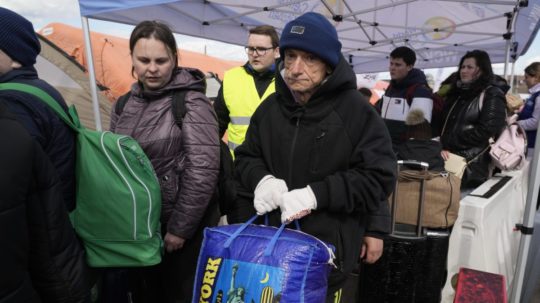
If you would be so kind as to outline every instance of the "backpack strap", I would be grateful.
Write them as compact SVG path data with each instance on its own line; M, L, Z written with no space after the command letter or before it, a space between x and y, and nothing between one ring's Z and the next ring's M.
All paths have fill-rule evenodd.
M179 128L182 128L182 124L183 118L186 115L185 97L188 91L188 90L182 89L173 91L171 108L175 121ZM127 93L123 95L118 98L115 107L115 112L117 115L121 115L124 108L131 96L131 92L127 92Z
M187 110L186 111L185 101L185 97L188 90L181 89L183 90L175 90L172 96L172 100L171 109L172 110L175 121L175 122L180 129L182 129L182 122Z
M121 115L125 106L127 102L131 96L131 91L128 91L127 93L123 95L118 98L115 107L115 113L119 116Z
M411 106L413 98L414 98L414 93L418 87L425 85L422 83L417 83L410 85L407 89L405 94L405 98L409 106Z
M478 103L480 112L482 110L484 101L485 94L487 90L491 87L493 86L491 85L490 85L486 87L481 93L479 97L479 101Z
M75 131L78 132L81 127L79 121L73 118L74 114L76 117L76 113L73 106L71 110L70 108L71 118L65 111L59 103L45 91L35 86L26 84L18 83L0 83L0 90L12 90L21 92L26 93L33 96L47 105L52 110L71 128Z

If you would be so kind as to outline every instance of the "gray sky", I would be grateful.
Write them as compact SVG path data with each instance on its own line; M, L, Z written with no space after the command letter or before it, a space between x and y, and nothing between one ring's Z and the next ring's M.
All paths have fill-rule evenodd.
M40 29L49 23L56 22L64 23L81 28L80 14L77 0L51 0L47 1L39 0L0 0L0 6L8 8L13 10L24 16L34 23L36 30ZM231 45L225 43L181 35L177 35L177 40L180 48L201 52L205 52L209 55L231 60L238 60L243 61L247 59L242 47ZM94 20L90 20L90 28L94 31L101 32L122 37L129 37L130 30L134 27L118 24ZM515 70L516 74L523 74L523 69L532 62L540 60L540 33L529 48L527 53L518 59ZM501 74L504 72L501 64L495 66L495 72ZM450 73L457 68L445 68L442 76ZM380 77L385 78L387 73L382 73ZM435 73L437 72L428 70L427 72Z

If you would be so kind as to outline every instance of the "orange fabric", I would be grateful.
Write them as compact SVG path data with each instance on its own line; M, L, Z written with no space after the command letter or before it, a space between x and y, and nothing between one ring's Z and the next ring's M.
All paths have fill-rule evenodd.
M91 38L94 61L94 67L96 75L96 79L98 83L110 89L108 96L112 101L128 91L135 79L131 74L131 61L129 47L129 40L122 38L99 33L91 32ZM62 23L50 23L38 32L52 42L86 68L87 64L84 46L84 39L82 29L73 27ZM204 72L214 72L222 79L225 71L233 67L238 66L244 62L225 60L194 52L179 49L179 65L187 67L192 67L197 68Z
M389 84L389 82L385 81L377 81L373 87L371 88L370 89L372 93L372 95L369 101L371 104L375 104L382 96L383 95L385 90L388 88Z

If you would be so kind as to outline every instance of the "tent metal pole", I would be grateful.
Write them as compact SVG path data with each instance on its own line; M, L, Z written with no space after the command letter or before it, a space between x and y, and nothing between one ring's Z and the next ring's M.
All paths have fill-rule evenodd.
M100 131L102 130L102 126L100 114L99 105L94 66L90 33L88 21L88 17L81 17L81 20L83 28L85 48L86 58L87 64L87 68L89 75L90 86L92 99L93 108L96 130Z
M515 75L515 59L512 63L511 68L511 73L509 83L511 87L510 92L515 93L516 93L516 86L512 83L514 83Z
M516 270L514 276L514 281L512 281L512 287L509 302L519 302L522 294L524 282L524 277L526 270L527 259L529 252L532 233L534 226L534 220L536 212L536 203L538 196L540 181L540 164L539 159L540 149L534 149L534 154L532 162L529 168L529 176L526 200L522 225L522 236L520 242L516 264ZM540 136L536 137L535 146L540 146Z
M523 294L524 279L533 231L536 212L536 202L538 198L540 182L540 163L539 159L540 153L540 148L535 148L533 151L533 157L531 165L529 168L529 176L526 201L521 229L522 236L520 241L520 245L516 262L516 265L509 302L514 302L519 303ZM514 17L512 21L512 29L515 28L516 17L519 12L519 6L517 3L514 13ZM536 136L535 146L540 146L540 136Z
M509 38L506 43L505 54L504 71L503 75L504 79L508 81L508 77L507 79L508 73L508 68L510 56L510 53L511 41Z

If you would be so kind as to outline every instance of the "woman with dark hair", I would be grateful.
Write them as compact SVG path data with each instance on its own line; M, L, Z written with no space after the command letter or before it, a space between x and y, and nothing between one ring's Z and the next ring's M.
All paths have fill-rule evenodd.
M214 194L219 171L219 139L217 119L211 103L204 94L206 87L204 74L199 70L179 67L176 41L170 29L162 23L155 21L144 21L135 26L129 41L132 60L132 72L138 81L132 85L130 92L124 98L125 102L117 102L111 114L111 131L131 136L137 140L151 161L161 186L162 199L161 220L165 252L162 263L155 268L140 269L145 282L133 292L143 291L143 299L135 299L135 302L191 302L191 296L198 255L202 240L202 231L205 226L217 224L219 217L216 203L210 204ZM184 115L178 118L177 109L182 106L186 109ZM176 98L178 91L184 91L183 101Z
M517 123L526 131L528 143L528 148L534 148L535 144L538 125L538 122L540 118L540 62L534 62L525 68L524 81L531 95L529 97L526 101L523 108L519 114L518 121Z
M493 73L489 56L484 50L473 50L465 54L461 59L458 68L458 74L447 95L442 117L441 141L443 148L442 153L443 159L447 160L450 152L465 158L468 164L462 179L461 187L466 190L479 186L491 176L490 157L488 151L490 138L497 138L506 124L506 116L505 93L499 86Z

